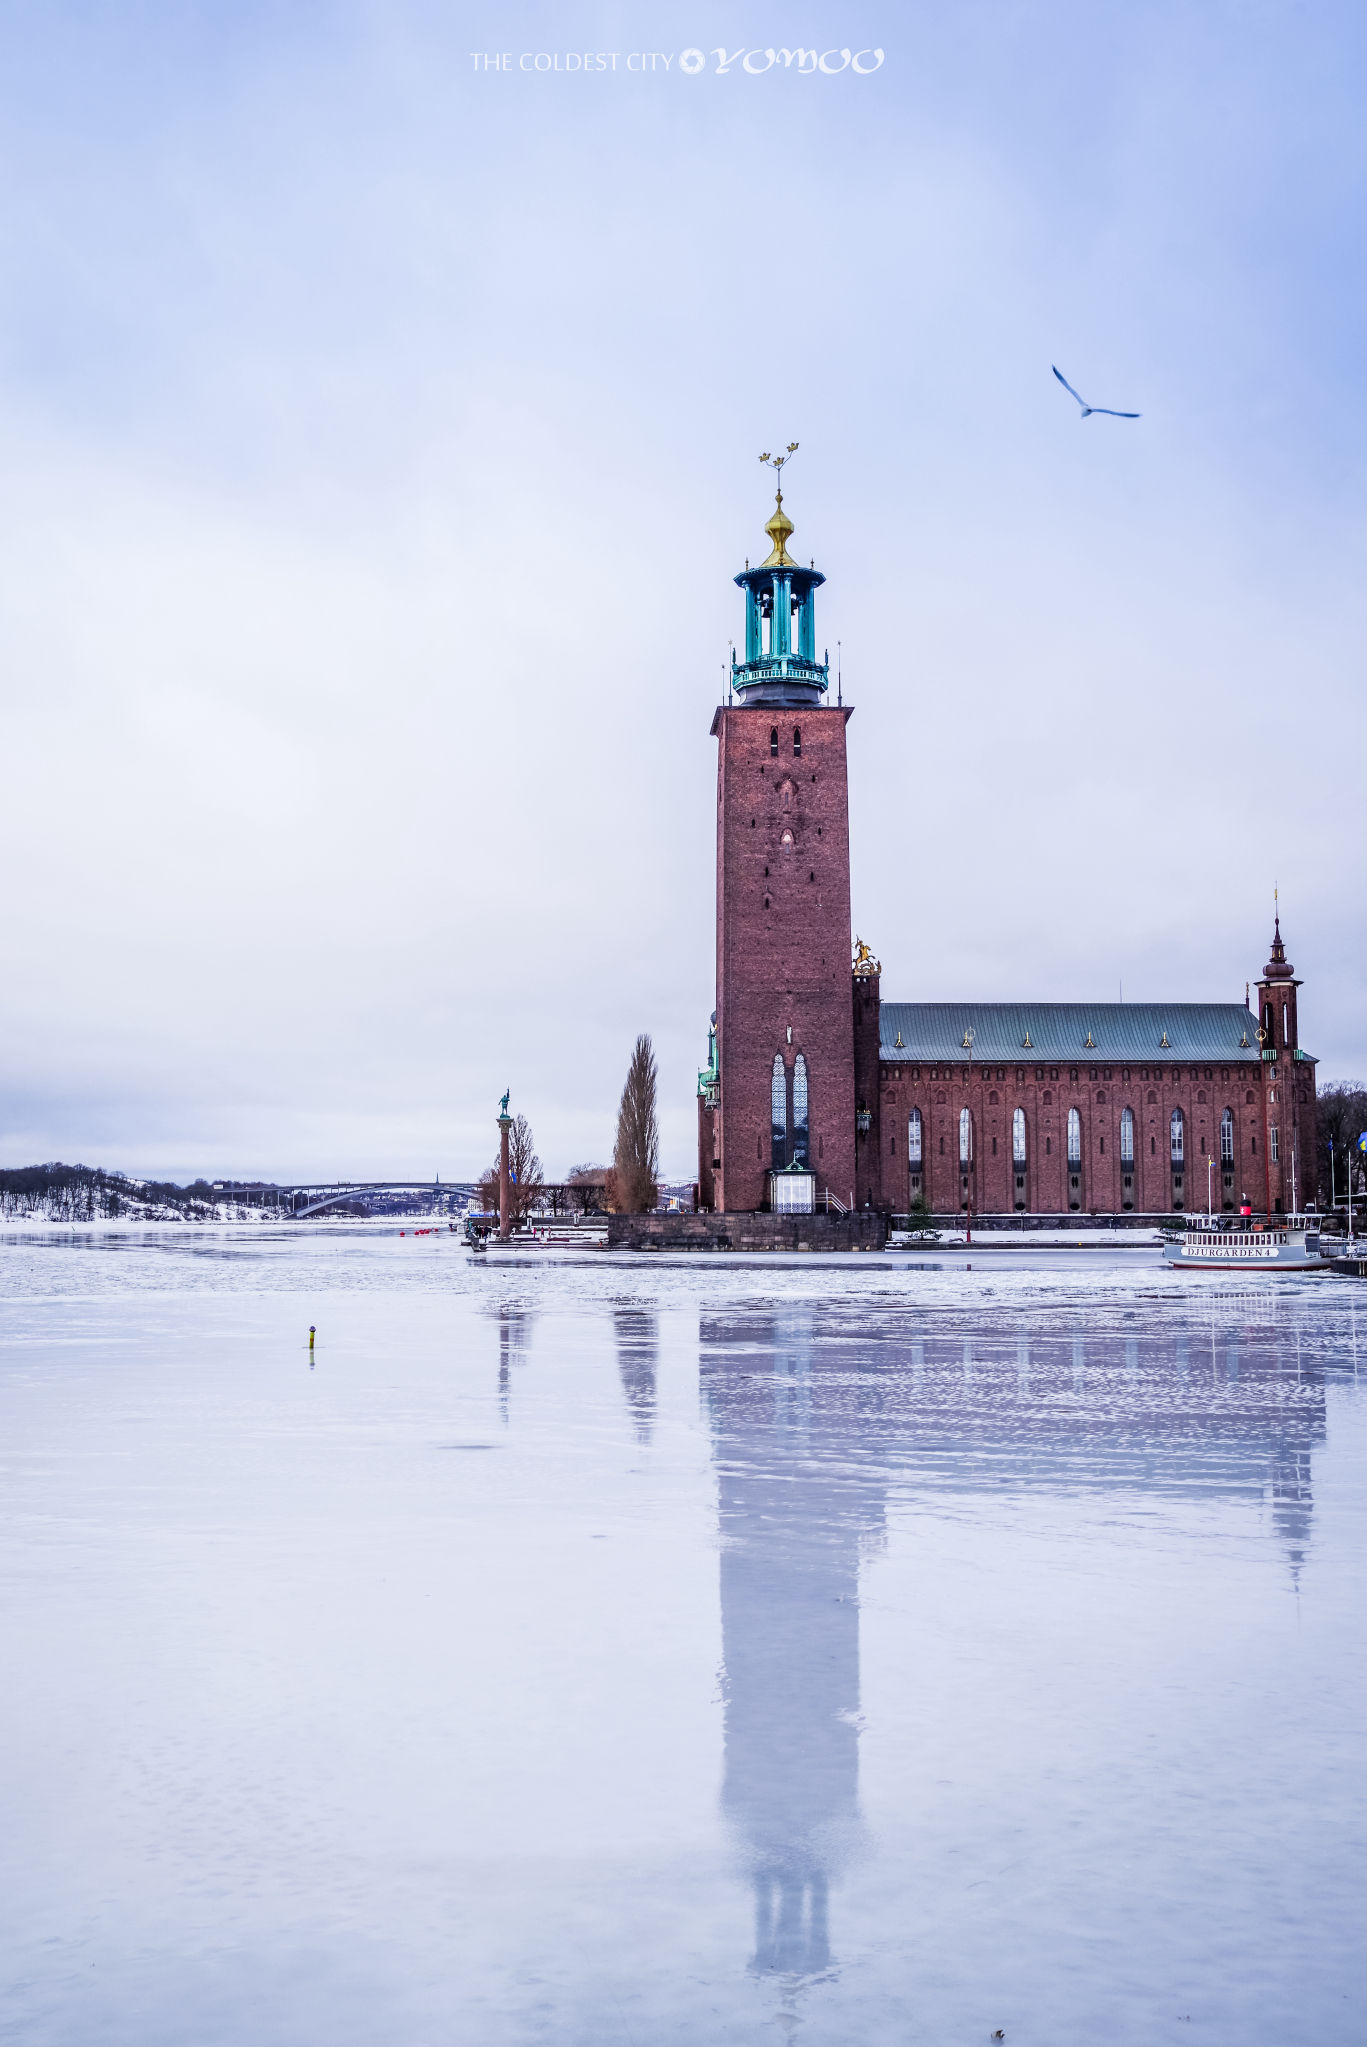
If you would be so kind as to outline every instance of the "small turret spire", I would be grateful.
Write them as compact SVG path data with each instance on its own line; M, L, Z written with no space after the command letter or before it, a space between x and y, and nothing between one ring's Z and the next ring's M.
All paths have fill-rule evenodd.
M1288 981L1294 979L1294 968L1286 959L1285 945L1280 936L1279 919L1279 908L1277 904L1277 892L1274 888L1274 936L1269 960L1264 968L1263 981L1268 982Z

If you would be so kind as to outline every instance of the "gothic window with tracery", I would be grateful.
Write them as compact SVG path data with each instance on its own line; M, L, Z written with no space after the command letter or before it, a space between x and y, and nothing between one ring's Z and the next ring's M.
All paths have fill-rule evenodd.
M1170 1155L1172 1163L1181 1164L1184 1159L1184 1121L1182 1109L1173 1109L1170 1120Z
M1222 1164L1232 1164L1234 1159L1234 1119L1232 1109L1226 1106L1222 1114L1220 1130L1220 1153Z
M1067 1123L1067 1156L1070 1167L1079 1166L1081 1159L1081 1122L1079 1112L1074 1108L1069 1109Z
M809 1097L807 1065L804 1054L798 1053L795 1060L793 1079L793 1159L795 1163L807 1164L809 1155Z
M1016 1165L1024 1165L1027 1157L1026 1119L1024 1109L1017 1107L1013 1113L1012 1132L1013 1158Z
M775 1170L780 1170L787 1164L787 1077L782 1054L776 1054L773 1063L771 1083L771 1129L772 1163Z
M909 1166L913 1169L919 1168L922 1160L922 1122L921 1113L917 1107L910 1111L908 1122L908 1156Z
M1131 1109L1127 1106L1122 1112L1120 1124L1120 1154L1122 1166L1132 1166L1134 1158L1134 1117Z
M966 1107L961 1110L959 1128L959 1145L961 1165L966 1166L972 1160L972 1120L971 1111Z

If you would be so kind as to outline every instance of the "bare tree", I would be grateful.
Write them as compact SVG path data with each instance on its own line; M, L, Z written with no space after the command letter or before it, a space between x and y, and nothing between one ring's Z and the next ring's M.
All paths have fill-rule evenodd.
M535 1151L533 1133L525 1115L520 1114L512 1119L509 1131L509 1200L510 1222L515 1227L524 1221L539 1199L544 1183L544 1177L541 1162ZM488 1212L497 1212L500 1198L500 1160L496 1158L491 1168L481 1177L480 1188L481 1207Z
M567 1182L572 1200L583 1214L609 1211L615 1207L615 1173L611 1167L586 1164L571 1168Z
M1364 1158L1357 1148L1358 1138L1367 1127L1367 1091L1358 1080L1322 1085L1317 1095L1317 1116L1318 1176L1321 1203L1328 1207L1331 1187L1330 1144L1332 1140L1334 1165L1332 1179L1337 1202L1347 1205L1348 1173L1352 1169L1354 1201L1364 1197Z
M620 1102L614 1157L617 1211L637 1214L653 1211L657 1203L659 1142L656 1104L657 1070L650 1037L642 1033L636 1042Z

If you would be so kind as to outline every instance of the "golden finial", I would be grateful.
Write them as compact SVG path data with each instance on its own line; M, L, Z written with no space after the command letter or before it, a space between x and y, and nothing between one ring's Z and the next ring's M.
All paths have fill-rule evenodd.
M759 565L763 568L799 566L787 553L786 541L795 529L784 511L781 486L781 471L798 449L799 443L788 444L785 454L775 456L766 452L759 457L762 463L774 468L778 482L775 512L764 527L773 544L769 557Z

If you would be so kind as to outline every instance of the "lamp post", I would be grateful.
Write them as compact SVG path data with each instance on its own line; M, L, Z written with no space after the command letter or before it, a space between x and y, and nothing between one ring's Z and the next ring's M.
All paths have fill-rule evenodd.
M1208 1225L1213 1227L1213 1195L1212 1191L1213 1179L1213 1167L1214 1161L1212 1156L1208 1155L1207 1161L1208 1175Z
M1272 1202L1270 1187L1270 1167L1267 1066L1263 1063L1262 1051L1267 1039L1267 1032L1260 1026L1256 1033L1260 1051L1260 1091L1264 1142L1265 1210L1266 1227L1271 1228ZM1272 1067L1274 1079L1276 1070L1274 1045Z
M969 1026L965 1031L963 1042L968 1054L968 1101L969 1109L967 1175L967 1220L966 1243L971 1247L974 1185L974 1121L972 1103L972 1051L975 1033Z

